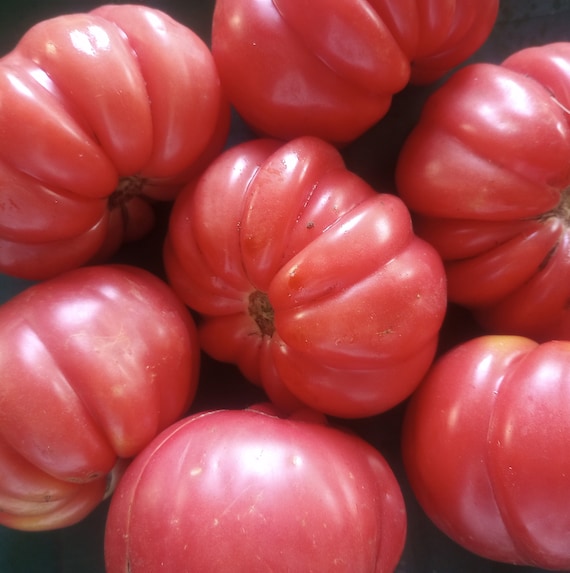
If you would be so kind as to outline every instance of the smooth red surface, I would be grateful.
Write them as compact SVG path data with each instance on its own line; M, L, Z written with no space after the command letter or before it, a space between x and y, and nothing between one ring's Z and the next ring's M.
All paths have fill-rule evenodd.
M303 135L314 135L336 143L347 143L363 133L385 115L391 104L392 96L410 83L431 83L466 59L480 47L491 31L498 13L498 0L344 0L331 3L325 0L314 0L308 3L297 0L216 0L212 30L212 51L220 72L221 80L230 100L247 123L262 135L285 139Z
M77 269L28 288L0 307L0 370L3 374L0 389L0 524L19 529L43 530L66 526L80 520L109 493L126 462L140 451L158 433L185 413L196 392L199 369L199 349L195 325L188 311L165 283L147 271L130 266L108 265Z
M134 240L147 232L154 222L152 201L172 199L181 187L223 144L229 125L229 111L221 93L218 75L209 48L193 31L157 9L138 5L104 5L90 12L64 15L39 22L26 32L13 50L0 60L0 192L2 199L0 214L0 272L25 278L43 279L91 260L97 255L100 261L116 250L124 240Z
M472 552L489 559L558 570L568 570L570 566L570 519L567 502L570 483L570 459L567 454L570 431L570 341L552 341L539 344L525 337L489 335L472 339L452 349L438 360L409 403L404 421L402 436L403 460L414 493L427 514L447 535Z
M225 572L234 566L242 571L343 571L392 572L397 565L404 545L406 530L406 514L402 493L392 471L380 453L356 435L313 421L279 418L267 407L251 410L222 410L198 413L170 427L148 446L126 471L111 501L105 532L105 552L107 573L132 573L198 571L206 573Z
M187 304L202 315L199 328L202 348L218 360L236 363L249 380L262 385L275 402L289 409L301 403L323 412L344 417L362 417L385 411L410 395L432 362L446 306L446 288L442 262L433 248L413 234L409 213L401 200L393 195L379 193L346 168L337 149L321 140L304 136L286 144L273 140L254 140L228 150L213 162L196 184L188 186L175 201L165 247L165 267L170 284ZM251 305L255 297L266 305L262 314Z
M407 139L399 158L396 175L398 193L417 217L417 233L435 246L446 264L450 300L473 309L481 324L491 332L525 335L538 340L570 337L570 314L568 308L570 293L570 250L568 188L570 184L570 130L567 107L570 103L570 43L556 43L517 52L500 65L474 64L459 71L427 101L418 124Z

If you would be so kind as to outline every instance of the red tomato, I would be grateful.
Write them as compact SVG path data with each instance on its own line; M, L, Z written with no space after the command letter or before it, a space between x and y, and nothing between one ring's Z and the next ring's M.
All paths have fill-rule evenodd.
M538 340L570 337L570 235L568 231L568 188L570 184L570 125L567 118L570 101L570 43L558 43L523 50L508 58L502 65L474 64L459 71L427 101L420 120L403 147L396 171L398 192L411 210L419 215L415 227L418 233L436 247L446 263L450 300L473 309L479 321L488 331L522 335Z
M168 428L140 454L126 471L111 501L105 532L106 573L132 573L198 571L205 573L233 571L262 572L308 571L393 572L403 550L406 532L406 514L401 490L387 462L379 452L359 437L320 423L279 418L266 408L259 410L218 410L193 415Z
M285 143L267 139L249 141L233 147L216 159L195 185L189 185L175 201L166 241L164 259L168 280L182 299L204 317L199 325L202 348L217 360L236 363L249 380L262 385L272 399L285 409L301 402L319 411L343 417L360 417L379 413L399 403L412 392L432 362L446 306L445 278L442 262L433 248L413 234L408 211L400 199L390 194L380 194L346 168L338 151L330 143L308 136Z
M413 490L428 516L449 536L469 550L489 559L560 570L570 570L570 515L568 511L568 493L570 489L570 458L567 453L570 433L570 341L552 341L539 344L525 337L495 335L478 337L455 347L436 361L432 369L409 403L403 425L402 442L404 464Z
M148 272L134 267L109 265L72 270L29 288L0 307L0 370L2 374L0 391L0 523L16 529L45 530L66 526L83 518L111 491L125 461L137 454L155 435L184 414L195 394L198 379L199 349L195 326L186 308L164 282Z
M390 107L392 96L410 83L430 83L463 61L480 47L491 31L498 13L498 0L354 0L301 2L297 0L217 0L213 17L212 49L227 96L248 124L261 134L284 139L309 134L337 143L345 143L354 139L382 118Z
M115 250L123 240L137 239L153 226L152 201L172 199L181 185L223 146L229 123L229 112L221 94L218 75L208 46L192 31L158 10L138 5L106 5L87 13L65 15L40 22L26 33L12 52L0 59L0 91L2 95L0 125L0 272L31 279L43 279L86 262L98 254L101 260Z

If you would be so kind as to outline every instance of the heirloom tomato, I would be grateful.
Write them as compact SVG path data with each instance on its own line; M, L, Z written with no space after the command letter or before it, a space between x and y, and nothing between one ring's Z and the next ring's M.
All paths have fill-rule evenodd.
M45 20L30 28L12 51L0 59L0 272L25 278L43 279L95 259L102 261L124 241L139 238L154 225L153 201L173 199L181 185L224 145L230 114L221 93L217 71L208 46L192 31L157 9L136 5L105 5L87 13L69 14Z
M570 569L570 515L568 508L570 485L570 456L567 451L570 435L570 341L550 341L542 343L514 335L487 335L472 339L453 348L438 359L407 405L402 432L403 461L412 489L425 512L441 530L465 548L488 559L566 571Z
M322 0L307 2L295 0L216 0L212 27L212 52L218 66L222 83L230 100L247 123L262 135L285 139L309 134L340 144L353 140L384 116L389 109L393 95L410 83L430 83L463 61L481 46L490 33L498 14L498 0L344 0L333 2Z
M45 530L66 526L83 519L111 490L122 467L162 430L185 414L194 396L198 382L199 350L195 325L187 309L163 280L142 269L120 265L102 265L72 270L28 288L0 306L0 524L16 529Z
M237 364L248 379L261 385L273 401L286 409L304 404L325 413L347 418L369 416L390 408L410 395L432 362L446 307L445 275L441 259L430 245L414 235L408 210L396 195L377 192L362 179L347 169L338 150L322 140L307 135L286 143L270 139L253 140L234 146L219 156L196 182L187 186L174 203L164 249L165 270L170 284L187 305L202 315L198 329L203 350L218 360Z
M280 418L265 406L261 409L207 411L190 416L163 431L128 467L111 501L105 532L105 557L108 573L147 573L152 570L173 573L192 571L207 573L232 571L245 573L298 571L380 573L394 571L402 554L406 533L406 511L400 487L389 465L379 452L360 437L316 421Z
M406 140L399 156L396 174L398 192L415 216L415 230L437 248L446 265L449 299L472 310L482 326L489 332L523 335L537 340L570 339L570 235L569 231L570 195L570 43L556 43L518 51L499 65L480 63L468 66L458 71L428 99L418 124Z

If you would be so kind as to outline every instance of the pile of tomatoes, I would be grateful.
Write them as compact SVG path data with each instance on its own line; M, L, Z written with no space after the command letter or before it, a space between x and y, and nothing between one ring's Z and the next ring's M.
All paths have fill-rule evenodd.
M206 36L162 9L137 4L109 4L44 19L30 27L0 61L0 271L7 289L0 313L0 522L6 532L70 532L100 515L101 560L107 573L210 571L420 571L425 567L417 543L423 527L434 528L446 551L478 560L553 570L570 570L569 454L570 415L570 41L522 47L499 61L469 60L496 31L502 13L497 0L370 1L218 0L213 3Z

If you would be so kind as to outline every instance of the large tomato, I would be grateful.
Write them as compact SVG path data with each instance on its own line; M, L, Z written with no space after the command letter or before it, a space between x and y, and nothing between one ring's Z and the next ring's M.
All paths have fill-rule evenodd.
M386 114L393 96L410 82L425 83L433 81L464 60L481 46L493 27L498 11L498 0L344 0L340 1L314 0L307 2L296 0L217 0L213 17L212 49L227 96L248 124L264 135L286 139L306 134L318 136L336 143L352 141Z
M229 111L222 96L217 71L208 47L193 31L158 10L138 5L105 5L87 13L68 14L43 21L32 27L0 62L0 272L33 279L46 278L99 256L101 261L123 241L139 238L153 225L152 201L172 199L181 185L223 146L229 124Z
M415 229L435 246L446 264L450 300L473 309L480 323L489 331L523 335L539 340L570 337L570 236L569 232L570 132L568 113L570 106L570 43L558 43L518 51L500 65L474 64L459 71L427 101L419 122L406 141L399 157L396 175L398 191L410 209L417 214Z
M501 335L489 335L476 338L457 346L439 358L408 404L402 432L403 461L413 490L428 516L448 535L469 550L489 559L559 570L570 570L570 515L568 508L570 485L570 457L567 450L570 437L570 341L551 341L540 344L525 337Z
M406 531L406 515L403 497L395 477L383 456L369 444L357 436L315 421L280 418L265 407L261 410L219 410L195 414L168 428L145 449L127 469L111 501L105 532L106 573L132 573L197 571L208 573L231 571L253 573L268 571L294 571L380 573L394 571L404 547Z
M45 530L66 526L83 518L110 492L122 467L158 433L185 413L195 394L198 378L199 350L195 326L186 308L164 282L148 272L134 267L109 265L72 270L27 289L0 307L0 523L16 529Z
M368 416L390 408L410 395L432 362L446 306L445 274L440 258L431 246L414 235L408 210L397 196L376 192L366 182L347 169L336 147L309 135L284 143L266 138L238 144L217 158L195 184L189 185L175 201L165 246L165 267L170 284L189 306L203 315L199 328L203 350L218 360L236 363L248 379L261 384L274 401L284 407L289 396L319 411L343 417Z

